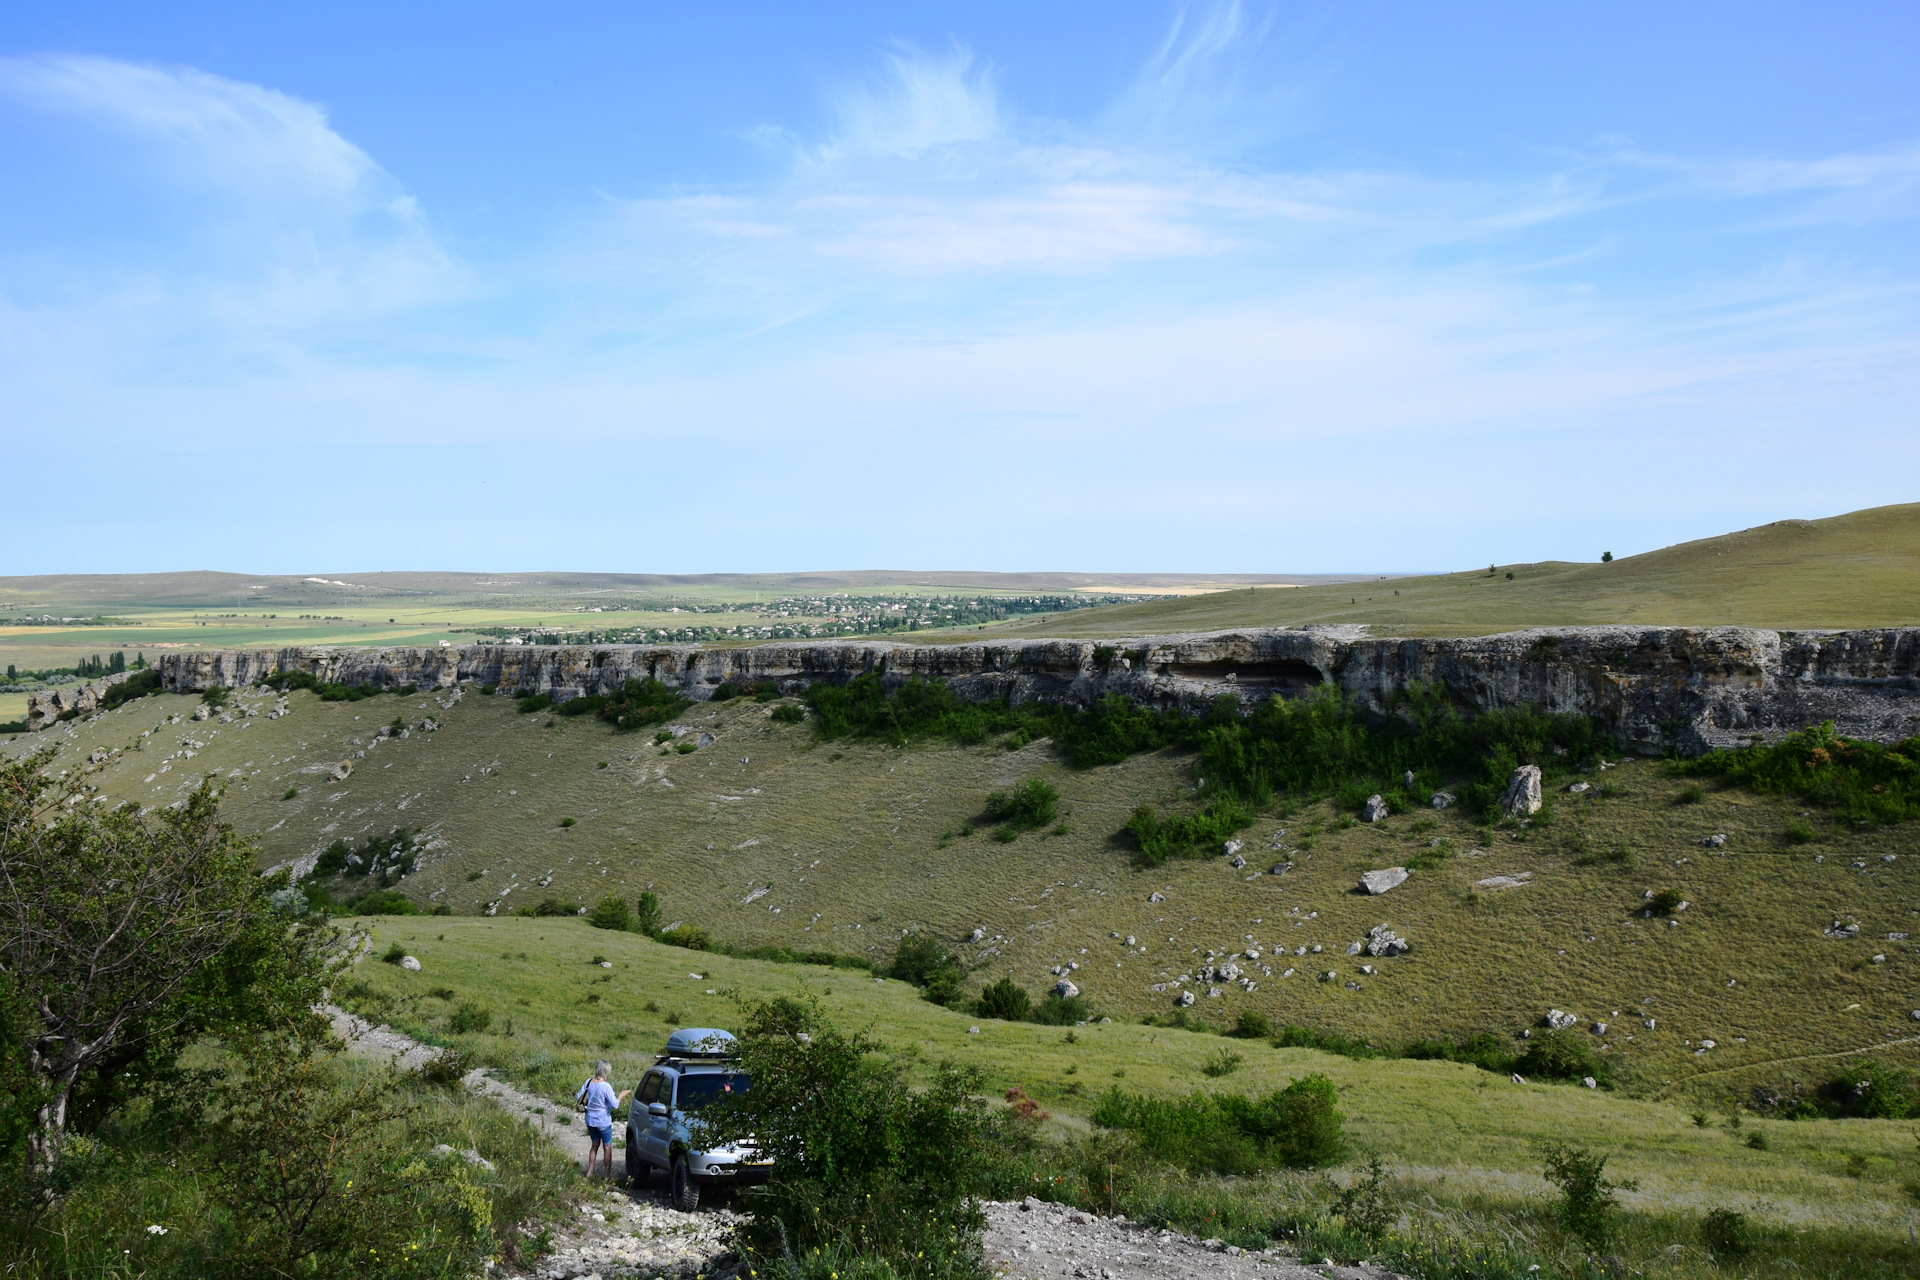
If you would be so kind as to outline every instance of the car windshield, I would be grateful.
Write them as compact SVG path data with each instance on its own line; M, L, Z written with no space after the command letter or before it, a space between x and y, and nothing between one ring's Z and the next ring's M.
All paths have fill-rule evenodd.
M680 1076L676 1096L676 1106L683 1111L699 1111L714 1100L746 1092L749 1086L749 1079L745 1074L734 1072L717 1072L709 1074L689 1074Z

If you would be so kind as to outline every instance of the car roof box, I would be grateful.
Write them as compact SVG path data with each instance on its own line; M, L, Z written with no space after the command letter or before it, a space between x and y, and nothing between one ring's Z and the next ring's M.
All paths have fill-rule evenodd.
M711 1028L684 1028L675 1031L669 1036L666 1047L666 1056L689 1059L708 1058L714 1059L734 1057L738 1051L738 1040L728 1031Z

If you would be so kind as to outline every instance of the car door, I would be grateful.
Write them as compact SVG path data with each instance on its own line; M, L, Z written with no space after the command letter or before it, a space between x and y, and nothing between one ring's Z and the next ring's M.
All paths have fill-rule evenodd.
M667 1168L667 1157L670 1145L670 1116L656 1116L651 1113L652 1104L657 1102L670 1104L672 1095L671 1079L665 1071L650 1071L642 1085L635 1107L635 1123L640 1132L642 1156L650 1163L661 1168Z

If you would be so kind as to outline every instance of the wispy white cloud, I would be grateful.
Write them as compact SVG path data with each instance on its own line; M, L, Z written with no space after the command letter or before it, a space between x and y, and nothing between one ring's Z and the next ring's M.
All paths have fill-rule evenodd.
M819 155L828 161L854 156L916 156L931 150L992 140L1001 128L1001 113L990 67L978 63L970 50L958 45L945 54L931 54L904 44L882 58L875 77L861 84L841 86L832 97L837 130L820 148Z
M122 282L96 279L115 267L90 260L67 262L66 269L130 300L125 281L137 279L176 306L189 294L210 311L253 324L292 325L386 311L430 299L448 287L455 265L439 246L418 203L389 172L331 127L323 108L274 90L185 67L154 65L93 56L49 55L0 59L0 93L34 110L69 118L98 136L117 137L132 148L116 154L174 215L164 241L154 244L152 258L121 265Z

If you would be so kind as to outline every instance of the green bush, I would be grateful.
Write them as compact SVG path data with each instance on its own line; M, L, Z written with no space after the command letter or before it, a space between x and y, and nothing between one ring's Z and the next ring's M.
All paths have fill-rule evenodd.
M1656 916L1667 916L1673 913L1684 899L1680 892L1670 888L1657 891L1652 898L1644 900L1644 910Z
M598 712L599 717L612 723L618 731L629 732L662 723L675 717L691 705L690 701L652 676L641 679L628 678L619 690L608 696Z
M584 913L580 904L555 897L546 897L538 903L520 909L514 914L524 917L575 917Z
M1179 1099L1161 1099L1110 1090L1090 1117L1096 1125L1130 1132L1148 1154L1193 1172L1242 1174L1277 1165L1295 1168L1321 1167L1338 1161L1346 1148L1335 1087L1325 1076L1312 1073L1260 1098L1229 1094L1209 1095L1195 1093Z
M1254 814L1250 808L1231 796L1219 794L1193 815L1161 819L1152 806L1142 805L1134 810L1124 829L1134 837L1141 862L1151 866L1161 866L1170 858L1206 856L1217 852L1226 840L1253 822Z
M791 703L784 703L773 708L768 717L774 722L796 724L805 720L806 714L801 706Z
M625 899L617 895L607 895L596 903L587 917L587 922L595 928L627 931L630 927L632 918L630 909Z
M1009 978L1004 978L984 988L974 1005L977 1016L1008 1021L1027 1021L1032 1013L1032 1001L1028 992Z
M463 1002L455 1008L449 1017L449 1030L456 1034L484 1032L490 1027L491 1015L489 1011L473 1002Z
M918 986L926 986L939 977L960 978L960 958L928 936L909 933L893 949L893 963L887 966L887 977Z
M649 937L656 937L660 931L662 920L661 908L658 896L653 891L644 891L639 895L633 920L633 929Z
M744 1193L741 1204L752 1214L735 1237L750 1270L771 1268L776 1275L818 1275L817 1264L796 1261L822 1255L846 1261L846 1276L902 1277L911 1280L972 1280L984 1274L982 1197L984 1173L995 1151L997 1122L975 1097L982 1083L977 1074L944 1063L926 1088L912 1087L898 1068L878 1056L880 1046L862 1034L841 1034L816 1003L780 998L749 1008L740 1036L740 1061L753 1086L702 1114L718 1141L751 1139L774 1161L770 1182Z
M399 965L407 953L404 947L398 942L390 943L388 948L381 958L382 962L392 965Z
M517 711L522 714L535 713L553 707L553 700L548 693L531 693L520 696L517 700L516 706Z
M1524 1076L1559 1079L1578 1079L1588 1076L1605 1079L1606 1071L1588 1036L1576 1030L1550 1030L1532 1037L1516 1061L1514 1069Z
M663 931L657 935L657 940L665 944L700 951L712 950L712 939L708 930L683 925L674 929Z
M1011 791L994 793L989 796L984 811L986 819L1016 829L1032 829L1044 827L1054 822L1057 816L1059 793L1055 787L1038 778L1030 778L1015 786Z
M1786 736L1776 743L1710 753L1692 760L1672 762L1671 769L1682 776L1714 776L1764 792L1790 795L1820 805L1850 824L1863 827L1890 825L1920 816L1920 735L1889 745L1841 737L1830 722Z
M1339 1033L1323 1033L1301 1026L1290 1024L1282 1027L1271 1043L1276 1048L1308 1048L1356 1059L1369 1059L1387 1056L1363 1039L1352 1038Z
M1092 1016L1084 996L1064 997L1050 994L1037 1002L1031 1004L1027 1017L1032 1022L1043 1025L1069 1026L1090 1020Z
M605 707L607 700L606 695L592 694L575 697L558 704L555 709L558 715L573 717L589 714L597 714Z
M1273 1034L1269 1019L1265 1014L1251 1010L1244 1010L1240 1014L1234 1026L1228 1033L1236 1038L1249 1039L1265 1039Z
M1829 1079L1819 1091L1820 1104L1826 1113L1840 1117L1878 1119L1902 1119L1920 1114L1920 1101L1911 1078L1875 1061L1865 1060L1851 1065Z
M1717 1260L1739 1261L1751 1253L1753 1246L1753 1231L1745 1214L1730 1209L1716 1208L1707 1214L1701 1225L1701 1241Z
M1427 1038L1410 1043L1402 1052L1401 1057L1419 1060L1438 1060L1468 1063L1497 1074L1506 1075L1516 1071L1517 1057L1509 1046L1510 1042L1490 1032L1479 1032L1457 1042L1450 1037Z
M101 710L112 710L126 703L160 691L161 677L158 669L147 669L107 688L99 699L98 705Z
M1638 1189L1633 1181L1612 1182L1603 1175L1607 1157L1578 1147L1556 1142L1545 1142L1536 1148L1545 1161L1544 1177L1561 1190L1561 1200L1557 1208L1557 1216L1563 1229L1595 1253L1605 1252L1614 1235L1619 1191Z

